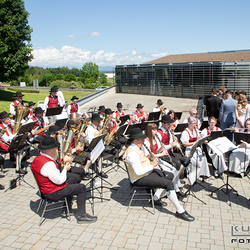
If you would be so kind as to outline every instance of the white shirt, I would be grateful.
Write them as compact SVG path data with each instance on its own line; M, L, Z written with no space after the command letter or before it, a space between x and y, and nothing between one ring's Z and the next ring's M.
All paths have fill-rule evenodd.
M16 115L14 103L12 102L10 105L10 111L11 115ZM15 100L19 106L20 102L19 101Z
M71 111L70 113L71 109L71 105L69 104L67 107L67 113L69 117L71 113ZM78 106L77 113L80 117L82 115L81 111L80 113L79 104ZM71 104L72 104L72 103L71 102ZM73 105L74 105L74 104L73 103Z
M45 112L45 114L48 107L49 99L50 98L46 97L44 102L44 106ZM58 97L58 100L59 106L63 107L64 104L63 103L61 99L61 98Z
M40 173L44 176L49 178L52 182L59 185L64 183L66 181L67 177L67 171L64 167L61 173L55 163L51 161L50 161L46 163L45 163L41 169ZM41 153L41 155L43 155L51 159L51 160L55 160L53 158L46 154Z
M7 127L7 130L9 134L9 137L6 132L5 132L1 138L4 142L10 143L12 140L16 135L17 134L12 134L11 131L10 127L6 124L2 122L2 124L5 126L3 127ZM14 129L14 124L12 126ZM14 122L15 121L11 122L14 123Z
M170 140L169 141L169 145L165 145L166 150L172 149L171 148L171 144L172 144L174 140L172 135L169 131ZM167 133L167 129L166 131L163 127L158 128L164 132L162 133ZM157 134L160 140L162 141L162 137L160 133L158 131Z
M87 129L85 131L86 139L85 137L85 142L87 142L87 144L90 144L93 139L95 138L95 134L97 132L94 130L98 130L97 126L95 126L92 122L91 125L87 127Z

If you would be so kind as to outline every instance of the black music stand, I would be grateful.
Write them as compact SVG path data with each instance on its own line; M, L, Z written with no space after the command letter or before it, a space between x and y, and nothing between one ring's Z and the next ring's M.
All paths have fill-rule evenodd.
M36 125L37 121L33 121L35 122L29 122L21 126L19 132L18 130L18 135L31 132L31 131L34 127Z
M175 116L178 120L180 120L182 115L182 112L174 112Z
M185 194L186 196L189 195L193 196L195 198L201 202L206 205L206 203L197 197L191 189L193 187L197 184L205 188L203 185L198 182L197 183L198 176L197 171L197 158L196 161L195 180L192 185L191 182L189 186L189 187ZM193 145L189 155L187 159L184 164L186 164L190 161L194 154L197 148L200 147L202 151L202 145L208 138L208 136L205 137L199 140Z
M130 116L128 115L122 115L124 116L120 116L120 122L121 120L120 126L124 124L126 121L130 119Z
M188 126L188 123L179 123L175 129L174 132L176 133L180 132L180 133L184 131Z
M56 125L61 129L64 128L65 125L68 119L69 118L64 118L66 119L61 119L56 121L55 124Z
M28 135L24 130L23 134L15 136L12 140L11 142L8 150L9 152L14 151L16 154L16 169L18 168L20 171L21 167L21 163L23 152L30 148L30 145L25 146L21 148L19 147L24 145L27 139ZM10 185L8 189L5 190L5 192L12 189L16 187L16 182L19 181L19 186L21 185L21 181L22 181L31 187L35 189L35 187L34 187L24 180L24 178L25 174L20 174L20 172L19 171L18 177L10 181ZM25 127L28 128L28 126Z
M232 139L233 132L230 130L226 130L222 131L212 131L211 134L210 134L208 139L211 140L217 139L217 138L225 136L226 137L231 141Z
M59 107L61 106L57 107L47 108L45 116L51 116L60 115L62 113L63 107Z
M204 130L203 129L208 127L209 126L208 121L203 121L201 126L200 129L200 130Z
M157 125L158 128L159 125L159 120L157 121L146 121L140 124L142 125L140 127L142 131L146 130L147 125L149 124L153 124L153 123Z
M150 112L148 117L148 121L158 121L161 113L161 111L156 111L158 112Z
M129 125L125 131L124 134L126 135L130 134L130 131L135 128L141 128L141 124L143 123L136 123L138 124Z

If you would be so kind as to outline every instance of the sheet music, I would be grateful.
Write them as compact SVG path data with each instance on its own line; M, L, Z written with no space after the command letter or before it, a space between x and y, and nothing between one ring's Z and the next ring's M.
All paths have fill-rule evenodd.
M103 141L104 140L100 140L93 150L90 153L90 159L93 164L96 160L98 158L105 148Z
M237 148L228 138L224 136L216 139L209 142L208 145L216 154L221 155L229 151L233 150Z

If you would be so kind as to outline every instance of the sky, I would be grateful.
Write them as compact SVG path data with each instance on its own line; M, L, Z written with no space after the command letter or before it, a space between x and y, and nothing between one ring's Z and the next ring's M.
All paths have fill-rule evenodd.
M250 5L250 0L212 0L208 1L200 0L128 0L124 1L112 0L24 0L25 8L30 14L28 20L30 26L33 30L31 43L34 48L33 52L34 58L30 64L31 66L50 67L60 67L64 66L80 68L87 62L93 62L99 66L108 66L136 64L140 64L166 56L175 54L198 53L233 50L241 50L250 49L250 17L249 13Z

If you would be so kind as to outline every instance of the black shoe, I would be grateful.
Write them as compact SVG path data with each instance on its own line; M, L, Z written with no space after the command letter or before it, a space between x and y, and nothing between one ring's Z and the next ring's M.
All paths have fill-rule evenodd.
M179 192L176 192L176 194L178 198L178 199L186 197L186 194L181 191L177 191Z
M61 217L64 218L68 217L67 212L66 208L65 210L64 208L61 214ZM75 211L74 209L69 209L69 216L70 216L74 215Z
M160 199L158 200L154 200L154 205L157 206L166 207L167 205L168 204ZM152 200L150 200L151 205L152 204Z
M20 169L15 171L15 172L19 174L23 174L24 175L28 173L26 170Z
M0 184L0 190L3 190L5 187L4 186Z
M83 175L81 179L83 180L87 180L91 179L91 177L89 173L85 173L87 174Z
M97 175L98 176L104 178L108 178L108 175L106 173L102 172L98 172Z
M179 218L186 221L194 221L195 219L195 218L188 214L186 210L185 212L181 213L176 212L175 216L178 218Z
M77 223L80 224L93 223L97 221L97 216L92 216L86 213L85 215L79 216L77 218Z
M119 160L120 162L119 158L114 158L114 160L115 164L119 164Z
M185 180L181 179L180 178L180 183L184 185L185 184L186 184Z

